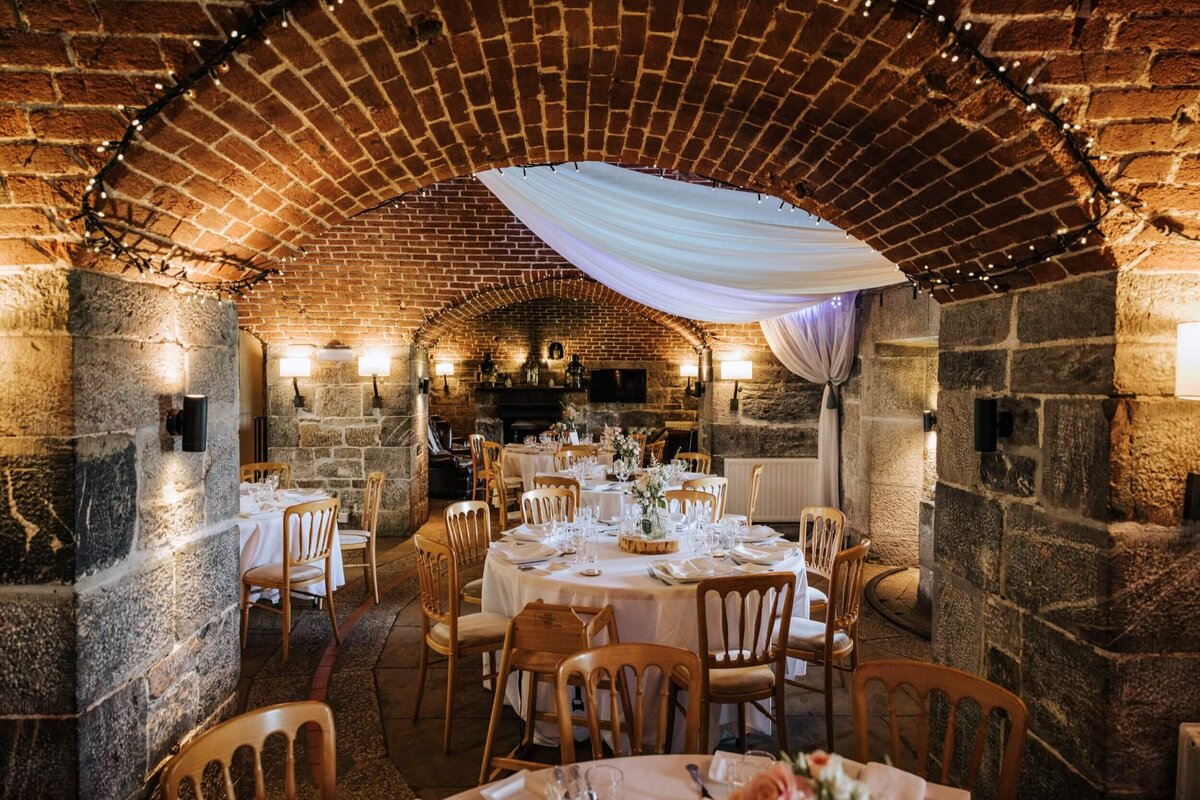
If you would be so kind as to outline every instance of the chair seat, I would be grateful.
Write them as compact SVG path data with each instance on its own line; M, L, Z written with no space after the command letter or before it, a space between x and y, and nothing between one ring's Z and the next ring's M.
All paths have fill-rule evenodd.
M477 578L465 584L460 592L462 598L467 601L477 604L481 604L482 596L483 578Z
M806 590L808 600L811 607L818 604L823 605L828 605L828 598L825 592L819 589L809 585Z
M826 633L826 626L824 622L798 618L792 618L789 626L788 649L805 651L819 654L823 651ZM834 635L833 642L834 652L840 652L846 650L853 644L850 638L844 631L837 631Z
M458 616L458 645L466 647L481 646L493 642L499 647L503 642L507 631L508 619L504 615L486 612ZM430 629L430 639L441 647L446 648L450 647L449 626L439 622Z
M259 586L282 585L284 568L283 563L271 563L251 568L244 573L243 580L249 584ZM322 568L313 564L292 565L289 570L289 584L294 585L302 585L323 578L324 572Z
M722 669L714 668L709 670L709 685L711 694L736 695L770 691L775 685L775 674L773 669L765 664L759 666Z
M345 550L349 545L356 548L364 546L370 541L370 533L367 531L350 529L346 530L339 529L338 533L340 546Z

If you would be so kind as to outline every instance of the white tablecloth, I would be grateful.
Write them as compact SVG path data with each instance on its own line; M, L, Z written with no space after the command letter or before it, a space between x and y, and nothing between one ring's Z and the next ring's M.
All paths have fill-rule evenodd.
M616 758L598 762L579 763L580 770L585 770L594 764L602 764L618 768L623 773L624 800L696 800L699 795L698 788L686 770L686 764L696 763L706 778L707 787L717 800L725 800L729 794L729 786L707 778L712 755L656 755ZM551 769L524 774L524 788L505 795L507 800L531 800L545 797L545 784L553 778ZM926 783L924 800L970 800L970 794L962 790L931 783ZM844 771L852 778L860 778L865 766L849 759L842 759ZM453 796L450 800L478 800L485 797L479 787Z
M520 476L523 483L523 490L528 491L534 488L533 478L538 474L555 474L554 453L519 445L505 445L503 458L505 465L506 476L511 477ZM613 459L612 452L598 452L596 462L610 467Z
M237 516L241 535L240 546L240 576L253 567L271 563L281 563L283 559L283 527L284 509L261 514ZM345 580L338 532L335 526L332 549L332 578L334 590L345 584ZM321 596L327 596L326 581L304 587L303 592ZM326 494L295 499L295 503L308 502L327 498ZM294 548L298 547L298 533L294 525L292 542ZM276 592L263 592L264 597L274 599ZM286 502L295 498L286 498Z
M621 512L622 497L628 497L628 485L606 480L588 480L583 482L581 489L581 504L585 506L591 506L598 509L602 520L611 520L618 519ZM706 477L703 473L684 473L683 480ZM667 491L680 489L681 485L667 486ZM560 475L567 474L559 472L549 474Z
M664 556L633 555L619 550L615 536L599 536L597 561L593 566L603 571L599 577L586 577L579 574L587 565L581 564L557 571L548 571L543 564L532 570L522 571L504 559L489 556L484 565L482 610L512 616L529 603L539 599L547 603L596 607L613 605L620 639L623 643L647 642L665 644L698 652L695 584L666 585L647 574L648 563ZM793 617L808 619L809 613L804 559L800 554L779 567L797 573L797 589L793 611ZM748 723L757 730L770 730L770 721L750 705ZM711 720L714 726L736 721L736 705L721 706L721 718ZM520 711L519 690L514 676L510 681L506 697L508 703ZM799 660L789 660L789 675L804 675L805 663ZM539 725L539 732L546 741L556 740L556 728ZM553 708L552 694L544 689L544 696L539 695L539 708ZM693 557L684 544L681 552L664 558L683 560ZM719 615L710 611L710 622L719 625ZM711 742L716 743L718 733L713 729ZM717 641L715 627L709 638ZM648 729L656 715L646 721ZM647 697L654 696L648 687Z

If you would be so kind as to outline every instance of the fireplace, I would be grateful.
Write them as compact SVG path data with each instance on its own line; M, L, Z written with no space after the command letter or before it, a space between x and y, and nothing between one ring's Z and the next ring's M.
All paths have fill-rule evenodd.
M563 405L568 402L582 403L587 396L579 390L568 390L562 387L500 387L488 388L480 387L476 391L477 430L504 443L521 442L526 435L539 435L561 419Z

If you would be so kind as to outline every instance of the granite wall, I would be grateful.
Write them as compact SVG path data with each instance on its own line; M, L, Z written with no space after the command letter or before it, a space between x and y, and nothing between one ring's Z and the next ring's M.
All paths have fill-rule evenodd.
M1022 774L1022 798L1164 798L1172 796L1178 724L1200 719L1200 614L1198 529L1180 526L1185 474L1200 471L1200 404L1173 398L1175 324L1200 317L1200 274L1128 271L1084 277L1008 295L943 307L940 334L937 514L935 543L934 652L938 661L985 676L1016 691L1029 706L1031 734ZM995 396L1014 419L1013 433L991 454L973 450L973 400Z
M842 393L842 459L843 509L847 516L847 527L853 534L871 537L871 559L888 565L917 566L920 561L920 511L922 502L934 496L937 432L925 433L922 426L922 411L936 408L938 305L927 295L913 296L908 286L862 292L858 310L859 340L855 365ZM932 539L922 543L931 562Z
M266 369L269 459L291 464L295 485L322 488L339 498L351 524L360 525L366 475L378 469L386 474L377 532L382 536L404 536L416 530L428 517L428 469L426 431L429 397L418 393L418 378L427 374L425 351L407 346L371 349L388 352L392 357L390 376L377 379L383 409L373 409L374 392L371 379L359 377L356 357L346 361L320 361L312 348L267 347ZM297 379L305 407L295 408L292 378L279 377L279 359L292 353L312 357L313 377Z
M0 750L0 797L57 795L107 799L143 796L172 747L231 711L240 668L238 638L237 419L236 317L232 304L201 301L152 286L87 272L50 269L0 273L0 343L5 369L0 370L0 470L6 497L0 516ZM164 417L186 391L209 396L207 452L182 453L178 439L164 434Z

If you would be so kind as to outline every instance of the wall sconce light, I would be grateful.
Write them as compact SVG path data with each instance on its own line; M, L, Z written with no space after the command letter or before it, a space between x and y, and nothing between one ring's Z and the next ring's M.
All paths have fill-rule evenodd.
M1176 397L1181 399L1200 400L1200 322L1180 323L1177 328L1176 372L1175 391Z
M923 411L922 417L923 431L927 433L933 431L937 423L937 416L935 411L927 409Z
M434 364L435 375L443 376L443 386L444 394L450 394L450 388L448 384L448 377L455 374L455 366L453 362L449 361L439 361Z
M166 420L166 430L169 435L182 437L182 451L187 452L204 452L206 448L207 397L203 395L189 395L184 396L183 409L169 411Z
M720 362L720 375L722 380L735 380L735 387L733 396L730 402L730 411L739 411L739 402L740 380L751 380L753 373L753 362L749 360L729 360Z
M974 449L978 452L996 452L998 438L1007 438L1012 435L1013 427L1013 416L1011 411L1001 411L998 407L998 400L994 398L976 398L974 402Z
M372 381L374 394L372 403L373 409L382 409L382 399L378 391L377 378L390 376L391 357L386 354L368 354L359 356L358 361L358 373L360 377L371 377Z
M679 366L679 376L688 378L685 392L687 396L699 396L703 393L698 379L699 375L699 365L684 363ZM693 379L696 379L696 387L693 391Z
M312 371L312 365L311 358L305 357L285 357L280 359L279 366L279 373L281 377L292 377L295 394L294 399L294 406L299 409L304 407L304 399L298 388L297 377L311 377Z
M430 378L427 376L418 379L417 386L419 393L425 395L429 395L431 382Z

